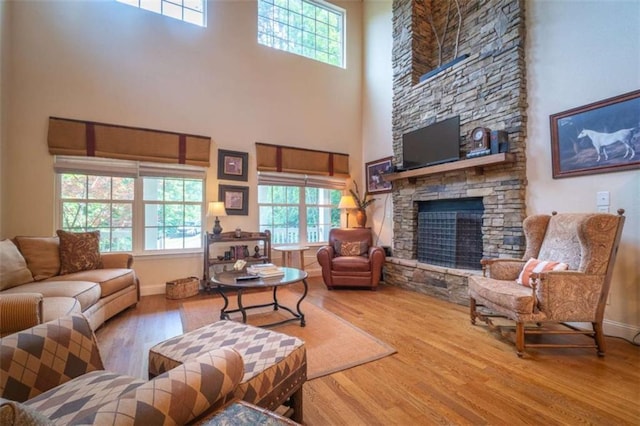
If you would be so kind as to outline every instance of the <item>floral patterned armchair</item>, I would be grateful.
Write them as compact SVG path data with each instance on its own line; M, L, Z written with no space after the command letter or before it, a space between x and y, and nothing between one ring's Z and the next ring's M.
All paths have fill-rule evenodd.
M523 259L482 259L483 276L469 276L470 313L472 325L478 318L492 325L491 317L505 317L515 322L515 343L518 356L522 356L526 347L594 347L601 357L606 352L602 323L616 255L625 219L622 208L617 215L600 213L536 215L526 218L523 227L527 244ZM541 342L532 343L525 340L526 335L557 334L580 334L592 337L596 342L589 344L577 344ZM593 330L577 328L570 323L591 322ZM570 327L550 330L543 326L557 322Z

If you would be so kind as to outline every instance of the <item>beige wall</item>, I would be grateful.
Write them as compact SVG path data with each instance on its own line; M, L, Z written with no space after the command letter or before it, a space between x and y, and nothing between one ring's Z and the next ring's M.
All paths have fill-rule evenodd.
M362 133L363 155L362 174L366 162L373 161L393 155L392 142L392 66L391 56L392 46L392 2L388 0L365 0L363 4L363 38L365 42L363 48L363 83L362 116L363 128ZM375 195L376 200L368 209L368 226L372 227L380 245L392 246L392 236L393 204L391 193Z
M254 145L256 141L349 153L354 176L358 179L362 162L361 135L361 3L355 1L335 2L347 10L347 69L342 69L262 46L256 43L256 2L231 0L208 2L208 28L198 27L112 1L13 2L10 7L11 37L9 93L3 91L2 98L9 96L4 147L8 158L2 171L2 238L17 235L52 235L57 227L54 221L54 175L46 144L47 117L58 116L212 136L212 163L207 180L207 200L217 200L216 148L249 152L250 216L231 216L221 220L224 229L256 229L258 220ZM141 279L143 294L163 291L166 280L202 274L201 255L183 257L136 257L135 264Z
M553 211L596 211L596 192L609 190L612 212L619 208L625 208L626 222L615 268L610 296L610 303L605 312L605 332L631 338L640 328L640 210L640 174L638 170L552 180L549 115L638 89L640 84L640 1L581 2L578 8L575 2L561 1L529 1L527 5L527 52L529 120L527 143L527 176L529 183L527 194L528 213L547 213Z

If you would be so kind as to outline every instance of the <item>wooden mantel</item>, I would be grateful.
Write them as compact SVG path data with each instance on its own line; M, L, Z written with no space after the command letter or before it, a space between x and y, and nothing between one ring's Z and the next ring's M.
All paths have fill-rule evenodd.
M392 181L406 178L413 180L419 177L429 175L471 168L480 168L487 166L496 165L515 161L515 154L511 153L500 153L498 154L488 155L431 166L395 173L384 174L382 178L386 181Z

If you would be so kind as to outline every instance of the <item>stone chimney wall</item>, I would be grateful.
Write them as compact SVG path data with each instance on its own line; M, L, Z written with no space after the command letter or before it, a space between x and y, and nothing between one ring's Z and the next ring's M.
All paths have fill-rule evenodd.
M449 14L449 27L443 50L442 64L452 61L458 20L454 0L448 9L448 0L395 0L393 4L393 147L396 166L402 166L402 134L454 116L460 115L461 160L469 150L470 133L476 127L508 131L510 153L515 155L515 162L470 169L458 170L420 177L414 180L400 179L393 182L394 235L393 254L385 266L385 282L463 304L467 304L466 277L478 271L455 270L417 263L416 256L417 201L473 197L482 197L484 206L483 227L483 257L521 257L524 251L524 239L521 226L525 215L526 164L525 159L526 117L526 89L524 51L525 24L524 19L524 0L508 0L460 1L462 21L459 38L458 55L469 54L467 58L420 83L420 76L437 66L438 48L427 14L433 11L435 24L441 33L447 10Z

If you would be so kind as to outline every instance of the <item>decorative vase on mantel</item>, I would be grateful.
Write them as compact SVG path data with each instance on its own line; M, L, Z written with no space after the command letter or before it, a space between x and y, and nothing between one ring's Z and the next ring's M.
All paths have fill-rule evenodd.
M365 209L358 209L356 212L356 218L357 226L363 229L366 225L367 217Z

